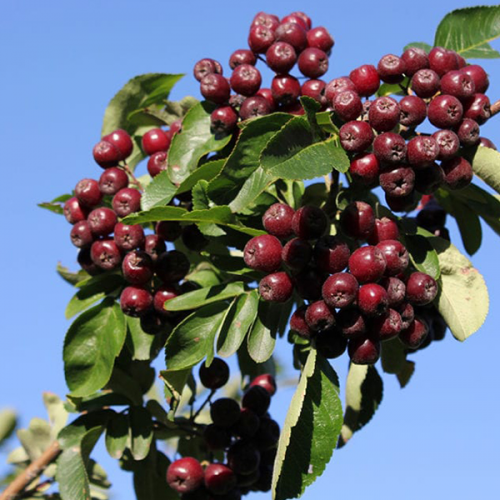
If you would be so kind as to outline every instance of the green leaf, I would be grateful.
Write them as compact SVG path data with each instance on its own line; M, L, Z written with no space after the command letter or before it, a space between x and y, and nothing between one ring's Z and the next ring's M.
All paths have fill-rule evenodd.
M324 134L321 128L318 123L317 118L317 114L320 110L321 106L319 102L312 98L307 96L301 96L300 101L302 106L305 111L307 119L309 123L313 137L314 142L320 141L324 139Z
M121 275L108 273L96 276L87 281L71 299L66 307L65 316L67 320L90 307L93 304L101 300L112 292L122 287L126 283Z
M168 415L168 419L172 420L179 405L182 395L183 390L186 385L191 374L191 368L181 370L162 370L160 373L160 377L165 384L165 398L171 409Z
M404 388L409 382L415 370L415 362L407 360L403 366L401 371L397 373L397 378L401 388Z
M164 346L166 338L173 328L169 323L165 323L165 324L161 331L153 335L144 331L141 326L141 322L139 318L134 318L127 316L128 333L127 340L127 345L132 355L132 360L145 361L154 360Z
M141 198L141 210L146 211L153 207L167 205L173 198L177 189L170 181L167 170L160 173L160 174L153 178L152 182L145 188Z
M475 174L498 193L500 193L500 153L497 151L490 148L482 147L478 147L477 149L467 156L467 158L471 163Z
M193 207L192 205L193 210L205 210L210 208L210 201L208 195L207 196L208 181L204 180L200 180L192 189L192 199Z
M132 112L145 107L153 103L158 103L167 98L172 88L184 75L180 74L176 75L172 75L160 73L151 73L138 76L128 81L110 102L106 110L103 122L102 132L102 136L106 135L120 128L124 129L131 133L135 132L135 127L131 127L129 122L128 117Z
M56 479L59 484L59 490L62 500L91 500L89 479L81 453L80 447L72 447L62 452L57 462L57 468Z
M145 460L133 463L133 469L134 475L133 477L134 489L137 500L180 500L179 495L172 489L168 485L165 479L168 466L170 462L161 452L156 451L151 453Z
M126 321L119 305L113 301L107 299L100 304L83 313L71 325L66 335L64 343L63 354L66 381L71 391L73 396L88 396L102 388L109 380L111 376L115 359L122 349L126 336Z
M161 104L147 107L131 113L128 117L129 121L133 123L140 123L144 119L144 115L148 115L158 120L163 125L170 125L175 121L183 118L187 111L199 102L199 100L191 96L187 96L178 101L163 100Z
M62 428L66 425L68 418L69 414L64 405L64 403L56 394L48 392L43 392L43 402L46 409L48 413L51 426L51 434L54 440Z
M154 207L146 211L135 213L126 217L121 221L125 224L133 225L136 224L142 224L164 220L177 221L181 221L184 214L189 213L185 209L178 207L167 206L165 207Z
M283 125L292 119L291 115L283 113L273 113L273 114L251 120L241 132L235 147L233 151L226 161L224 167L218 176L210 182L209 191L210 198L219 205L228 204L235 199L239 191L248 179L260 165L260 154L270 139L280 130Z
M487 287L482 276L472 264L454 245L439 237L430 237L429 241L438 254L441 270L441 276L438 283L439 287L438 295L435 300L435 304L453 334L458 340L463 341L478 330L485 321L489 307L489 299Z
M331 173L334 168L340 172L346 172L349 168L350 162L345 152L337 145L335 137L325 141L314 143L314 138L309 123L302 117L295 117L282 128L268 143L261 155L261 163L264 170L274 176L289 179L310 179Z
M454 50L465 58L496 58L500 57L500 53L496 50L492 49L488 42L492 41L500 36L500 5L493 6L481 6L458 9L453 11L446 15L440 23L436 31L434 46L443 46L448 49Z
M169 149L168 162L168 170L171 181L176 184L179 184L188 178L191 173L196 169L199 161L204 155L221 150L228 144L231 139L231 135L221 138L217 138L211 131L211 121L210 116L217 105L205 101L197 104L190 109L183 120L182 131L174 135Z
M409 82L409 78L405 78L401 83L396 84L392 84L384 83L380 86L378 91L376 92L377 97L392 95L400 95L402 96L407 95L402 87L407 87Z
M199 289L179 296L166 302L164 307L168 311L180 311L193 309L216 302L222 301L243 294L245 291L243 282L233 282L228 284L212 286Z
M327 361L313 349L309 353L298 385L290 405L279 441L272 482L273 500L283 500L297 497L322 474L336 446L342 423L342 409L340 400L337 376Z
M151 445L153 437L153 424L150 413L143 406L133 406L129 408L129 417L131 433L131 443L130 450L135 460L143 460L148 455Z
M333 123L332 118L331 112L327 111L323 112L317 113L316 117L319 125L324 131L330 134L338 135L340 129Z
M186 192L190 190L201 180L211 181L213 179L220 173L223 167L226 160L223 159L211 161L200 166L189 175L180 185L177 190L177 193L182 193Z
M130 446L130 435L129 420L127 414L119 413L109 420L106 427L105 442L106 449L111 457L117 459L121 458L126 448Z
M403 51L405 51L410 48L413 47L421 48L422 49L428 53L429 53L432 48L432 46L431 45L424 42L414 42L407 44L403 49Z
M245 210L255 202L256 200L267 187L276 180L276 177L265 172L262 167L258 167L247 179L242 186L240 190L229 206L233 212L240 213Z
M275 376L277 371L276 364L273 357L271 357L263 363L256 363L249 355L247 347L247 343L243 343L237 351L238 363L242 378L242 384L246 380L248 383L256 377L263 374L270 374Z
M68 283L72 285L75 285L85 279L89 278L89 274L81 269L76 272L71 272L68 268L63 266L58 262L56 270L60 277Z
M266 361L272 356L276 340L276 335L278 330L280 317L280 310L284 304L260 301L258 307L258 313L248 336L248 352L253 360L257 363L262 363Z
M4 409L0 411L0 445L10 437L13 433L17 425L17 415L13 410L9 409Z
M168 370L181 370L192 367L198 363L206 356L213 351L213 346L215 338L221 326L227 311L228 305L223 302L217 302L200 308L189 316L176 327L168 339L165 350L166 356L166 364Z
M375 367L371 365L357 365L351 362L346 383L346 406L343 425L339 442L339 446L345 445L352 435L363 427L371 420L382 400L383 392L383 383Z
M384 372L392 374L399 374L403 369L406 362L406 348L402 342L400 342L398 338L396 338L381 343L381 361Z
M52 441L51 429L48 422L39 418L33 418L30 422L28 429L21 429L17 431L17 437L28 454L31 461L35 460L40 457Z
M73 196L69 194L65 194L67 195L62 195L56 198L50 202L43 202L38 204L37 206L48 210L52 212L60 215L64 215L64 203Z
M438 279L440 274L440 265L438 256L435 250L429 242L427 237L420 234L414 235L404 235L404 243L409 253L411 262L416 269L421 272L427 273L435 279Z
M80 446L83 440L86 435L95 436L99 437L104 430L110 418L117 414L115 411L107 409L101 409L82 414L75 420L61 430L58 436L58 440L60 445L63 450L69 449L76 446Z
M223 357L229 357L237 352L243 342L246 335L255 320L258 311L259 299L258 290L254 290L237 297L231 306L222 326L217 342L217 354Z

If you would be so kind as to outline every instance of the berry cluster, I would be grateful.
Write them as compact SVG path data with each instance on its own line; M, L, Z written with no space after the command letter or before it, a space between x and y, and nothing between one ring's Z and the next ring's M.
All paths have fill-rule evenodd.
M303 94L319 100L326 105L325 90L326 83L319 78L327 72L329 65L329 54L335 42L325 27L311 28L311 19L302 12L294 12L280 19L274 15L260 12L254 18L251 24L248 39L249 49L238 49L230 55L229 63L232 73L229 79L224 78L221 64L217 61L207 58L198 61L194 67L194 76L200 83L202 97L220 106L211 115L213 130L217 133L228 133L234 130L239 119L244 120L254 117L266 115L278 110L293 113L303 113L298 97ZM262 75L255 65L260 58L275 74L269 88L262 88ZM302 75L309 78L301 84L298 79L290 74L296 63Z
M94 159L104 170L99 180L83 178L76 185L73 197L64 203L64 214L68 222L73 225L70 234L72 243L79 248L78 261L82 268L92 276L105 271L121 270L127 285L121 292L120 301L122 309L127 315L145 318L145 323L151 326L161 323L170 316L164 309L165 302L181 294L188 285L178 283L189 273L190 263L186 254L177 250L167 250L167 242L173 242L180 237L188 250L199 251L206 241L195 225L182 226L177 222L159 221L152 234L147 234L141 225L127 225L120 222L121 218L140 210L141 192L139 183L129 176L125 160L132 154L133 144L129 134L123 130L116 130L101 140L93 149ZM143 136L143 148L151 156L149 164L156 155L165 155L171 139L163 140L169 135L160 129L153 129ZM155 171L148 167L152 176L160 171ZM134 181L135 187L129 186Z
M205 426L203 430L204 442L209 453L222 452L225 456L224 460L216 462L211 458L202 465L198 459L191 457L185 457L172 462L167 471L167 481L171 488L182 494L183 499L207 500L213 498L237 500L250 491L269 491L271 486L272 470L280 433L279 424L269 416L268 411L272 397L276 391L276 382L271 375L265 374L254 378L245 392L240 404L232 398L220 398L211 403L210 412L212 423ZM229 367L221 358L215 358L209 368L202 364L199 373L202 384L213 392L225 385L229 378Z
M415 349L423 342L428 332L428 324L415 314L414 308L429 305L438 293L437 282L426 273L409 271L409 254L399 239L399 230L396 222L386 217L377 220L370 205L359 200L347 206L340 216L340 227L343 235L325 235L330 226L327 216L320 208L306 205L295 211L287 205L279 203L272 205L263 215L263 225L268 234L252 238L244 248L244 260L249 267L268 274L258 283L261 298L269 301L284 302L290 299L294 291L309 304L298 308L291 317L290 328L303 338L314 338L318 349L328 358L339 357L347 348L351 360L358 364L373 364L378 360L380 353L380 342L397 337L409 348ZM356 242L366 242L370 244L360 246ZM354 251L349 247L347 240L351 241ZM282 265L286 271L279 271Z

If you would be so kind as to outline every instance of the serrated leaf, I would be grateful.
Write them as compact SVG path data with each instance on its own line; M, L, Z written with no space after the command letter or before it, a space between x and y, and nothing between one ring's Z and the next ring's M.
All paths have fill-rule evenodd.
M60 430L66 425L68 419L69 413L65 408L64 403L56 394L48 392L43 392L43 399L44 405L47 410L49 416L49 420L51 424L51 436L55 439Z
M108 452L111 457L117 459L121 458L126 448L130 446L130 435L129 420L126 414L121 413L116 415L108 421L106 428L105 441L105 445Z
M170 181L167 171L163 171L151 180L153 181L145 188L141 198L141 210L146 211L153 207L167 205L173 198L177 189Z
M373 365L357 365L351 362L346 383L346 400L344 421L339 442L339 447L345 445L352 435L363 427L371 420L382 400L383 392L383 383L376 369Z
M244 286L243 282L232 282L232 283L207 287L184 294L170 300L165 303L165 309L168 311L180 311L193 309L216 302L226 300L242 294L245 292Z
M478 330L485 321L489 307L489 300L488 291L483 277L466 257L451 243L439 237L430 237L429 241L438 254L441 270L441 276L438 283L439 287L438 295L435 300L435 304L453 334L458 340L463 341Z
M190 109L184 118L181 132L174 135L169 149L168 162L168 170L171 181L176 184L179 184L188 178L189 176L196 168L200 159L207 153L219 151L225 147L231 139L231 135L222 138L218 138L211 132L211 121L210 116L216 107L216 105L205 101L197 104Z
M407 360L402 368L397 374L397 378L401 388L404 388L409 382L415 370L415 362Z
M223 302L217 302L200 308L189 316L176 327L168 339L165 350L166 356L166 364L168 370L180 370L192 367L198 363L213 350L213 346L215 338L222 324L224 318L227 311L228 305Z
M145 332L142 328L140 319L127 316L128 333L126 342L133 360L144 361L154 360L164 346L165 340L172 329L172 327L167 321L160 331L153 335Z
M338 136L339 128L333 123L332 118L331 112L327 111L317 113L316 117L319 125L325 132L336 135Z
M321 108L321 104L313 98L306 96L301 96L299 99L302 106L304 110L312 132L314 142L320 141L324 139L324 134L321 128L318 123L317 118L317 114Z
M285 123L291 120L293 116L283 113L273 113L273 114L251 120L241 132L235 147L233 151L226 161L220 174L210 182L209 191L210 198L219 205L228 204L235 199L243 185L259 166L261 152L273 135L277 133Z
M424 42L414 42L407 44L403 49L403 51L405 51L410 48L413 47L421 48L422 49L428 53L429 53L432 48L433 47L429 44Z
M434 46L443 46L448 49L454 50L460 54L465 58L496 58L500 57L500 53L496 50L492 49L488 42L492 41L500 36L500 5L486 6L471 7L455 10L446 15L440 23L436 31Z
M276 180L276 177L266 172L259 166L246 180L242 185L240 190L229 206L233 212L240 213L253 204L266 188Z
M211 161L200 166L189 175L180 185L177 190L177 193L182 193L186 192L190 190L201 180L211 181L213 179L220 173L223 167L226 160L223 159Z
M279 324L279 311L283 304L272 303L264 301L260 301L258 307L258 314L248 335L247 347L250 357L257 363L262 363L266 361L272 356L276 341L276 337Z
M421 234L417 234L415 235L405 235L403 239L409 254L411 262L417 270L428 274L437 280L440 274L440 267L438 255L426 237Z
M59 490L62 500L91 500L89 480L85 467L80 448L77 445L62 452L57 462L58 468L57 467L56 479L59 484Z
M204 180L200 180L192 189L192 196L193 210L205 210L210 208L211 203L209 198L207 194L208 181Z
M243 294L234 301L225 319L217 340L217 354L223 357L228 357L234 354L239 349L243 342L247 333L255 320L257 313L259 301L258 290Z
M150 413L143 406L133 406L129 408L129 418L131 433L131 445L130 447L131 453L135 460L139 461L144 459L148 455L151 445L153 437L153 424Z
M87 309L93 304L101 300L112 292L123 286L125 282L122 276L117 274L104 274L93 277L84 283L80 289L70 300L66 308L65 315L66 319L69 319Z
M10 409L4 409L0 411L0 445L10 437L13 433L17 425L17 417L16 412Z
M125 224L133 225L136 224L142 224L164 220L178 221L182 220L182 216L186 214L188 210L178 207L167 206L165 207L154 207L146 211L135 213L126 217L121 221Z
M339 397L338 378L328 362L313 349L309 353L298 385L290 405L279 441L272 482L273 500L283 500L297 497L322 474L336 446L342 423L342 407Z
M115 411L108 409L101 409L82 414L75 420L61 430L58 436L58 442L63 450L69 449L76 446L80 446L84 438L87 434L99 437L104 430L107 423L116 413Z
M69 328L64 341L63 355L66 381L71 391L73 396L88 396L102 388L109 380L111 376L115 359L122 349L126 336L126 321L120 306L113 301L106 299L100 304L81 314Z

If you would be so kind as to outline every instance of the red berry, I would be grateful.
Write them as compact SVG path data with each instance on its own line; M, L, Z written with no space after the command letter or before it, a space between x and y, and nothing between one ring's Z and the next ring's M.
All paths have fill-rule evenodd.
M461 70L454 71L451 71L442 76L441 81L441 93L451 95L462 101L466 100L474 95L475 91L475 85L471 76Z
M351 161L349 169L353 182L359 185L369 187L374 187L378 181L380 170L380 164L374 153L362 153L355 156Z
M93 149L93 156L96 163L104 169L117 166L123 155L119 149L113 144L105 140L102 140L96 144Z
M312 248L308 241L298 238L293 238L285 244L282 253L282 260L289 268L295 271L299 271L305 268L310 262L312 255Z
M268 48L272 45L276 39L275 33L275 29L264 25L257 25L251 28L248 38L248 44L252 52L259 54L265 54Z
M297 55L295 49L289 44L285 42L274 42L269 48L266 53L266 61L268 66L277 73L282 74L288 73L294 66L297 60Z
M238 65L245 64L256 65L256 59L255 55L251 50L245 49L238 49L231 54L229 61L229 65L231 69L235 69Z
M409 255L407 250L402 243L396 240L385 240L379 243L378 243L376 247L381 250L385 258L386 263L385 276L395 276L405 271L409 264Z
M236 486L237 480L235 473L228 467L219 463L210 463L205 470L204 477L205 487L212 493L216 495L225 495L231 491Z
M402 322L400 314L395 309L389 309L387 312L380 316L371 319L369 327L370 331L370 334L380 341L384 341L389 340L398 336L402 329Z
M395 55L391 54L387 54L381 58L377 66L377 71L379 75L381 80L387 83L393 84L401 82L404 78L403 74L406 70L406 64L404 60Z
M267 301L278 302L285 302L292 296L293 290L293 283L287 273L283 272L278 272L269 274L262 279L259 283L259 292L262 298Z
M165 151L158 151L150 156L147 163L147 168L148 172L152 177L156 177L158 175L163 171L167 170L168 166L168 153Z
M398 240L400 235L398 227L396 222L386 217L382 217L381 219L375 219L375 223L373 229L368 238L368 243L375 245L380 242L386 240Z
M90 228L89 224L87 220L83 220L74 224L71 230L70 235L71 241L76 247L81 248L90 245L94 241L94 237Z
M306 309L305 318L307 325L314 331L318 331L328 329L334 326L336 324L334 311L322 300L311 303Z
M150 156L157 152L162 151L167 151L170 145L170 139L168 135L162 129L158 128L154 128L145 133L142 138L142 147L145 153Z
M413 76L411 82L411 87L413 91L418 97L425 98L429 98L435 95L440 87L440 80L439 76L436 72L431 69L421 69L416 72Z
M200 83L200 91L203 97L207 100L217 104L222 104L229 100L230 94L230 85L225 77L219 74L211 73L203 78ZM154 151L168 149L168 147L165 149L158 149Z
M356 298L359 286L357 280L352 274L346 273L336 273L327 278L322 287L322 293L323 299L327 305L333 308L344 308L353 303Z
M350 254L350 250L347 244L339 239L337 236L332 236L328 235L323 237L318 240L314 248L313 254L316 265L319 269L329 274L332 274L340 272L346 268Z
M216 61L212 59L208 58L204 58L196 63L193 70L194 77L201 82L202 79L209 74L215 73L218 74L222 74L222 68L220 64Z
M359 287L357 300L359 309L365 316L378 316L386 312L388 308L388 298L386 290L381 286L375 283L368 283Z
M415 272L410 275L406 283L406 299L413 305L422 306L428 304L433 301L437 294L438 290L436 281L430 276L421 272Z
M459 157L455 157L441 162L441 167L443 168L445 176L444 181L449 188L455 190L461 189L468 186L472 182L473 174L473 170L471 165L465 158Z
M322 27L316 27L307 31L307 39L308 47L312 47L317 48L322 50L328 54L334 45L334 41L332 37L326 28Z
M188 493L196 490L203 484L204 476L204 471L199 461L191 457L185 457L172 462L167 469L167 482L171 488L180 493Z
M362 336L362 337L351 339L348 343L348 353L352 363L363 365L371 365L376 363L380 356L380 341L367 337Z
M399 338L404 345L412 349L420 347L428 335L429 329L427 323L420 318L419 317L415 317L408 327L400 332Z
M262 223L264 228L268 233L281 239L284 239L293 234L292 224L292 220L295 212L293 208L288 205L281 203L275 203L267 209L262 218Z
M275 379L272 375L268 374L263 374L254 378L251 382L249 387L258 386L263 387L272 397L276 393L277 387Z
M255 95L244 100L243 104L242 104L240 109L239 114L242 120L246 120L252 118L263 116L270 114L273 110L269 103L268 99L265 98L258 95Z
M145 237L144 245L144 249L150 256L155 263L158 258L158 256L165 252L166 248L165 241L155 234L150 234Z
M128 186L129 180L126 172L122 169L116 167L112 167L105 170L101 175L99 181L99 188L103 194L112 195L116 194L119 190L124 188Z
M368 97L376 92L380 85L379 75L376 68L372 65L363 65L351 71L349 78L354 84L360 96Z
M153 298L153 305L156 312L163 316L169 316L170 312L165 310L165 303L169 300L173 299L179 295L179 289L175 286L167 285L163 285L155 291Z
M332 103L334 111L340 119L346 122L356 120L361 114L363 110L363 105L357 92L353 90L343 90L345 91L338 92L333 96Z
M287 22L278 26L275 31L276 41L283 41L288 43L293 46L297 53L301 52L306 48L307 44L307 34L303 27L296 23L291 22Z
M144 285L150 281L153 276L153 262L150 256L146 252L139 250L133 250L126 254L122 262L122 269L123 275L126 281L134 285Z
M259 70L253 66L248 64L243 64L238 66L234 69L230 79L231 88L237 93L248 97L254 95L259 90L262 80L261 75Z
M278 75L273 78L271 85L272 96L275 102L285 105L293 103L300 96L301 86L298 80L294 77L290 75Z
M379 179L380 185L387 195L393 198L403 198L410 195L413 191L415 186L415 171L410 167L402 164L400 165L395 165L391 168L384 171L380 174Z
M424 121L427 115L427 107L423 99L414 95L402 97L399 103L400 113L399 121L401 125L409 127L415 127Z
M75 224L86 219L88 214L87 208L83 207L77 198L74 197L67 200L64 205L63 210L64 215L67 221L71 224Z
M456 53L453 51L448 50L442 47L434 47L428 54L430 68L433 70L441 77L450 71L458 69L458 61Z
M305 315L307 306L302 306L295 310L290 319L290 329L294 331L302 337L306 338L310 338L313 332L307 323L305 319Z
M406 158L407 147L404 139L398 134L391 132L386 132L377 136L373 142L373 152L379 161L385 164L392 164L392 165L404 162Z
M405 74L410 77L414 75L418 70L430 67L429 66L429 62L427 54L423 49L416 47L411 47L402 54L401 58L404 62L406 67L405 70Z
M130 156L133 150L133 144L132 140L130 136L124 129L118 129L103 137L103 141L104 140L112 144L117 147L121 154L120 160L124 160Z
M117 268L121 261L122 257L119 249L113 240L106 239L94 241L92 244L90 251L90 255L93 263L100 268L107 271Z
M328 101L332 102L336 94L343 91L348 90L352 90L357 92L356 86L354 84L349 78L344 76L344 77L335 78L328 83L325 90L326 96Z
M298 66L302 74L310 78L318 78L325 74L328 70L328 57L326 53L320 49L316 48L307 48L301 52L298 58Z
M326 213L320 208L311 205L307 205L298 209L294 214L292 220L292 228L294 232L298 237L306 240L319 238L324 234L328 227L329 222Z
M460 146L460 142L458 137L453 131L449 130L438 130L437 132L433 133L432 137L436 140L439 150L437 158L439 160L447 160L455 157L458 151Z
M375 222L374 212L370 205L364 202L357 201L349 204L344 210L341 215L340 221L341 227L344 233L349 236L356 239L365 240L370 235L373 230Z
M105 207L101 207L93 210L88 216L88 220L93 236L106 236L113 232L115 226L117 222L117 218L116 214L112 209Z
M397 102L392 98L388 96L383 96L374 100L371 104L369 110L368 117L370 125L378 132L386 132L393 129L399 122L400 114L400 108Z
M246 243L244 250L244 261L250 268L269 273L276 271L281 266L281 261L282 247L280 242L275 236L269 235L262 235L253 238Z
M115 194L112 200L112 205L114 210L118 216L123 217L140 210L141 198L141 193L137 189L133 188L123 188Z
M487 74L481 66L477 65L468 65L463 68L462 71L471 77L474 83L475 88L475 92L480 93L485 93L489 86L489 80Z
M378 247L372 246L365 246L357 249L352 253L349 259L349 270L359 283L376 282L383 276L386 269L386 260L382 251Z
M339 135L341 145L346 152L360 153L367 149L372 144L374 136L371 126L367 123L362 121L349 121L340 128Z

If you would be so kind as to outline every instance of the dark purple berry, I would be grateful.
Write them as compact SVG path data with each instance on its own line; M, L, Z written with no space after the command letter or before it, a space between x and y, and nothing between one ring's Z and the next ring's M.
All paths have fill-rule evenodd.
M272 302L286 302L292 296L294 287L292 281L286 272L276 272L268 275L261 279L259 283L259 294L264 300Z
M322 287L322 293L323 299L327 305L333 308L344 308L353 303L356 298L359 286L358 282L352 274L348 273L336 273L327 278Z
M171 463L168 468L166 478L170 487L179 493L188 493L196 490L203 484L204 476L204 471L199 461L191 457L184 457Z
M360 153L364 151L372 144L374 136L371 126L367 122L359 121L349 121L340 128L339 135L341 145L346 152L356 153Z
M406 283L406 298L412 305L421 306L428 304L434 300L438 292L437 282L430 276L421 272L415 272L410 275Z
M253 238L246 243L244 250L244 260L246 265L250 268L268 273L271 273L277 270L281 264L282 247L280 241L275 236L269 235L262 235Z
M380 79L376 68L372 65L363 65L351 71L349 78L355 85L359 95L366 97L370 96L376 92L380 85Z
M141 195L140 191L134 188L123 188L115 194L112 201L112 205L114 210L119 217L124 217L140 210L141 200Z
M116 194L120 190L128 186L129 180L127 175L125 171L116 167L112 167L105 170L101 175L99 181L99 188L103 194L112 195Z
M459 124L463 116L463 107L459 100L455 97L450 95L439 95L431 101L428 107L428 117L430 122L437 128L452 128Z
M268 233L281 239L286 238L293 234L292 224L292 220L295 212L293 208L288 205L281 203L275 203L267 209L262 218L262 223L264 228Z
M312 239L316 239L322 236L328 228L328 218L325 212L319 208L311 205L307 205L298 209L294 214L292 220L292 228L297 237L307 240Z
M424 121L427 115L427 107L422 98L414 95L402 97L399 103L400 113L399 121L401 125L408 127L415 127Z
M128 286L122 292L120 298L120 305L122 310L126 315L134 317L140 317L144 315L152 308L153 302L153 298L150 292L144 288L135 286Z

